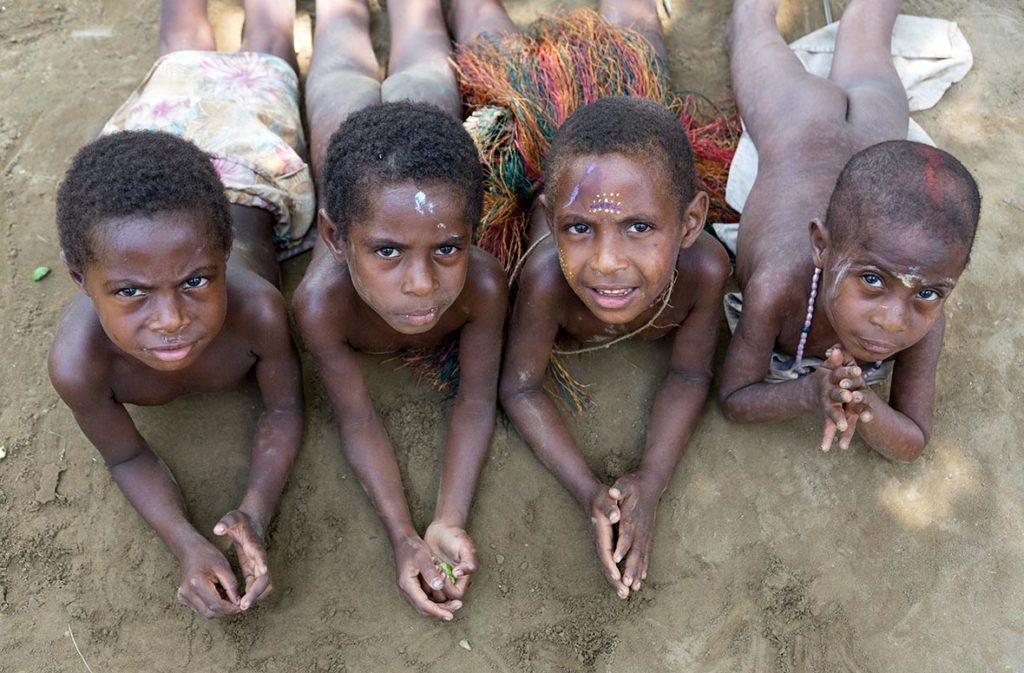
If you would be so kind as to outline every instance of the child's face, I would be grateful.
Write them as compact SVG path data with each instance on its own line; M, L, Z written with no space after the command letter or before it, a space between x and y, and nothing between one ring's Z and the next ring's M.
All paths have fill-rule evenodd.
M385 186L378 191L366 219L349 227L344 245L344 254L355 289L361 298L397 332L410 335L430 331L460 295L466 280L471 242L471 225L468 220L464 203L443 183L416 184L410 181Z
M207 227L189 212L163 212L150 217L133 217L106 223L93 229L91 242L94 260L81 271L71 270L72 276L90 298L105 334L118 348L154 369L164 371L182 370L193 363L222 329L227 309L227 295L225 278L227 251L207 241Z
M622 154L583 155L573 161L559 181L558 193L547 194L544 198L563 273L572 290L598 319L609 324L626 324L637 318L660 298L670 282L681 247L689 247L700 233L706 211L706 197L699 193L689 205L685 215L681 217L677 194L673 194L661 172L650 164Z
M967 251L960 245L929 236L924 226L909 232L882 225L873 226L865 241L845 241L839 248L829 245L822 224L812 223L812 240L816 261L822 268L821 304L846 353L862 361L882 361L922 340L941 315L945 301L966 265Z

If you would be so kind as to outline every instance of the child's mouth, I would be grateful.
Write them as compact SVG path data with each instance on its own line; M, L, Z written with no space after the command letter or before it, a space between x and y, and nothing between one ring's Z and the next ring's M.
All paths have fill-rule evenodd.
M435 320L438 312L436 307L431 308L404 314L400 314L404 321L413 325L420 326L429 324Z
M185 344L168 347L161 347L148 349L149 353L162 362L177 362L183 360L189 356L193 350L196 344L193 342Z
M888 355L898 350L898 348L892 344L863 339L857 339L861 348L870 353L878 355Z
M633 287L611 288L607 287L603 288L591 287L590 290L597 304L603 308L610 309L615 309L620 308L628 304L637 288Z

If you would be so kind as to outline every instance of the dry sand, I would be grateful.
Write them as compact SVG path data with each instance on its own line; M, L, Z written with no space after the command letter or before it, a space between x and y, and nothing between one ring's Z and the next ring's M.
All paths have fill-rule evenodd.
M511 430L498 427L469 528L479 546L481 565L467 604L450 625L423 620L402 601L393 586L390 552L376 516L343 459L322 387L308 376L308 435L272 531L273 599L247 616L207 622L176 603L177 563L126 502L46 379L45 354L63 306L75 290L61 269L53 223L55 187L75 150L95 136L105 119L137 84L156 56L157 11L150 0L0 0L0 154L4 265L0 301L4 384L0 394L0 559L0 671L85 671L69 632L94 671L692 671L1024 671L1023 469L1014 457L1023 419L1019 382L1024 336L1018 305L1024 293L1022 216L1024 13L1019 0L910 0L903 11L957 20L974 48L975 68L934 110L916 116L937 141L976 173L984 196L983 217L972 264L948 305L950 327L939 373L934 437L920 462L892 465L857 442L850 451L823 455L815 449L819 431L811 420L770 426L734 427L711 405L661 504L649 583L627 603L615 599L598 570L585 518ZM195 521L204 531L240 499L259 397L251 386L237 392L193 397L135 414L141 428L179 478ZM571 424L593 465L609 478L636 464L655 387L667 360L666 344L628 344L575 363L580 376L594 383L598 407ZM431 515L448 406L432 391L412 385L408 374L368 356L364 368L403 467L415 517L421 526ZM669 38L675 84L719 97L729 94L724 30L731 3L721 0L676 0ZM787 3L782 18L788 38L823 24L818 0ZM554 0L509 2L515 19L525 23ZM215 12L224 31L237 31L237 11L220 3ZM301 258L285 265L287 290L292 291L308 262ZM56 270L40 284L29 279L39 263ZM385 26L377 25L378 44L385 44Z

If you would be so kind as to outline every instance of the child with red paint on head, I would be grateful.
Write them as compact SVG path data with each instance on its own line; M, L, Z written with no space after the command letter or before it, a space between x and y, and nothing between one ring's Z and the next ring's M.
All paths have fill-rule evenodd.
M495 137L513 137L516 147L503 155L489 150L490 190L501 192L503 180L522 171L521 166L539 158L519 149L531 142L546 146L550 121L568 116L550 139L550 153L538 152L544 166L542 191L534 202L523 254L509 254L517 286L500 388L501 403L522 438L576 500L590 524L604 576L621 599L640 589L646 578L658 506L703 409L710 387L721 297L730 267L725 249L702 229L709 207L709 195L700 189L691 145L669 89L661 27L654 2L608 0L601 3L601 16L585 11L542 20L525 35L517 32L499 1L453 1L451 12L453 33L460 46L456 59L464 90L473 104L482 106L470 120L485 126L506 115L514 120L514 133L479 132L485 146ZM597 351L628 338L655 340L670 335L673 340L671 364L655 399L643 454L635 471L621 476L609 487L593 471L559 413L557 392L545 390L553 355ZM519 234L496 214L491 232Z
M142 85L108 122L102 137L80 150L60 186L56 214L64 262L81 292L69 303L52 344L49 360L50 379L132 505L164 541L181 564L178 599L206 618L240 613L268 596L272 587L265 536L302 438L301 366L291 339L285 301L278 289L277 251L299 242L314 212L312 181L300 154L304 150L298 108L298 82L292 38L295 6L273 0L247 0L242 52L216 53L204 0L166 0L162 6L160 29L161 56ZM178 483L136 427L125 405L163 405L186 393L231 389L254 374L264 403L253 443L248 483L239 506L222 517L211 532L231 539L245 583L241 589L227 558L189 521Z
M497 412L497 380L507 302L505 273L496 259L473 245L473 234L480 217L483 188L481 167L473 141L460 124L458 93L448 59L450 44L438 0L389 0L390 58L383 82L371 44L367 0L317 0L313 57L307 83L307 109L310 121L313 171L321 188L320 230L312 261L294 297L296 319L335 409L344 453L382 521L392 545L398 591L420 614L448 621L460 607L471 575L478 569L476 548L466 529L475 487L488 451ZM362 375L356 353L427 352L457 344L459 381L448 432L434 518L422 533L413 524L395 454Z
M759 152L758 174L743 211L738 241L736 271L742 297L727 297L726 310L736 328L726 359L719 398L728 417L740 422L777 421L812 412L824 419L822 450L828 451L837 436L844 450L856 434L890 460L909 461L919 457L931 433L936 368L945 329L944 304L968 262L979 216L980 196L972 176L955 158L936 148L907 141L908 99L890 58L891 33L900 5L899 0L851 0L839 25L835 56L828 80L808 74L778 33L774 19L780 0L739 0L734 7L730 28L733 79L740 110ZM868 387L891 371L892 381L888 401Z

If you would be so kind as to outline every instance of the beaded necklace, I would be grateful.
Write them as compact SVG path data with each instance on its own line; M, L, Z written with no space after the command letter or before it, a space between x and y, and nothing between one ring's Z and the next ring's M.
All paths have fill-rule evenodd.
M811 290L808 302L804 325L802 327L795 360L794 368L803 372L802 363L806 342L811 328L821 272L821 267L815 267L812 279ZM872 364L872 368L878 370L882 365L882 361L877 361Z

